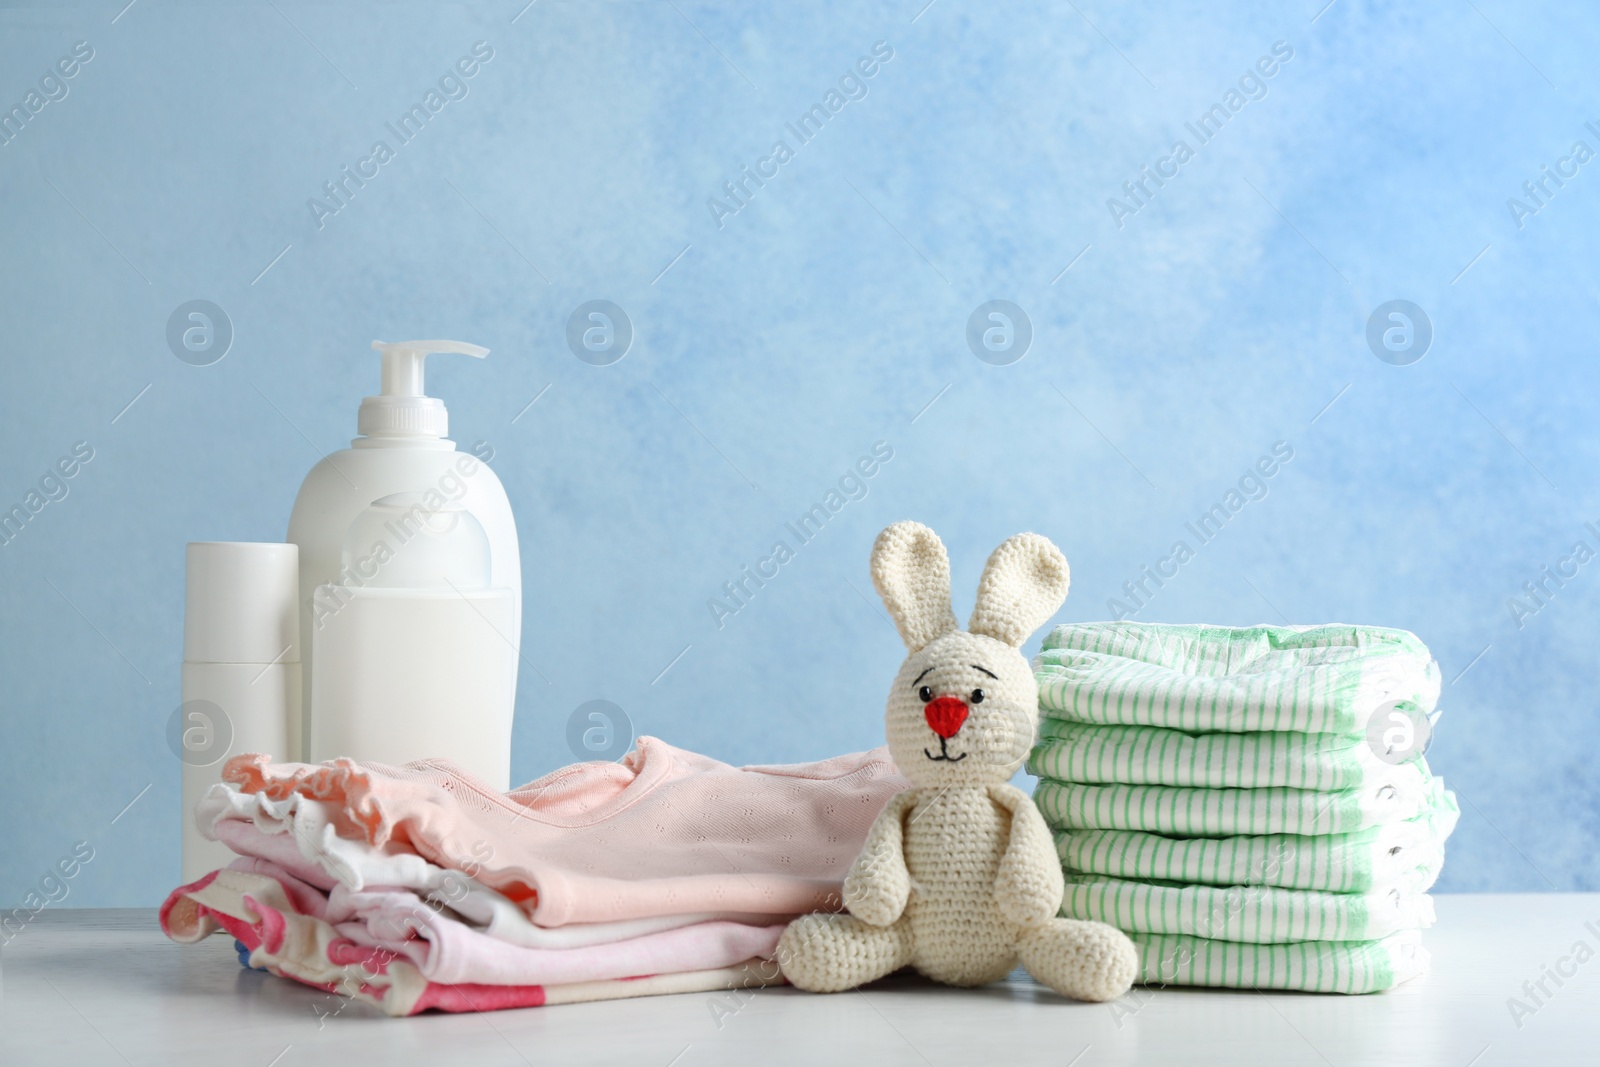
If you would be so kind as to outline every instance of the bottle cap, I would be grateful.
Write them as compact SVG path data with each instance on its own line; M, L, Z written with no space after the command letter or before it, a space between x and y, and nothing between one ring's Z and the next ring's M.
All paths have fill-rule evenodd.
M285 543L193 542L186 545L186 578L184 634L184 661L194 663L298 663L300 659L298 597L298 545Z
M439 399L426 396L424 390L424 362L427 355L439 353L452 353L484 358L490 350L472 344L447 340L424 340L389 342L374 340L371 347L382 354L381 395L363 398L358 413L358 433L364 436L445 438L448 432L448 416L444 405Z

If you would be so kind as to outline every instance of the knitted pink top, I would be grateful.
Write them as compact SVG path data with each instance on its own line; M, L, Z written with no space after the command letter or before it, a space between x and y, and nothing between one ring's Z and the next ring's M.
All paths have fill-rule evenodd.
M807 764L736 767L643 736L622 761L573 764L503 795L444 760L429 760L396 767L341 758L322 764L272 764L262 755L242 755L228 760L222 777L244 791L282 800L295 792L328 804L338 835L383 848L406 848L441 866L463 871L520 903L536 923L547 926L695 912L741 912L784 916L840 907L840 886L875 817L893 795L910 787L883 748Z

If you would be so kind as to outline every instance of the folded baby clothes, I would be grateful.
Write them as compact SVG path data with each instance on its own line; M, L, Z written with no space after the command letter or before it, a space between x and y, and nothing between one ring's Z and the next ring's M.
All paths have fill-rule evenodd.
M1278 787L1254 789L1207 789L1113 784L1093 786L1041 778L1033 797L1049 825L1057 829L1122 829L1191 836L1217 836L1279 834L1317 835L1345 833L1416 816L1426 803L1426 787L1412 766L1410 777L1400 774L1353 789L1325 792Z
M244 793L281 801L295 794L323 802L333 836L413 853L440 868L472 871L475 879L515 902L540 926L613 921L668 914L731 911L784 916L835 906L842 882L876 816L891 796L909 787L883 748L809 764L737 768L642 736L635 749L617 763L591 762L565 768L504 795L443 760L396 767L339 759L320 765L270 763L260 755L229 759L221 777Z
M456 1012L488 1010L660 994L754 987L782 982L770 958L777 936L752 943L759 951L743 958L738 952L751 944L734 938L671 949L670 969L655 967L661 946L606 966L541 962L523 972L501 974L509 982L439 981L427 974L438 963L392 947L363 945L347 937L317 911L318 891L282 873L276 878L257 871L226 868L171 893L159 912L162 928L173 940L190 943L221 929L246 946L251 966L375 1006L392 1017L433 1009ZM595 949L546 951L584 957ZM583 978L586 973L602 975L619 967L631 974ZM266 861L241 861L256 866Z
M1403 931L1375 941L1357 942L1319 941L1276 944L1256 944L1216 940L1186 935L1136 934L1131 936L1139 956L1140 983L1155 986L1167 985L1358 994L1383 991L1426 972L1430 958L1417 931Z
M1081 783L1117 783L1215 788L1285 787L1321 791L1340 791L1359 787L1376 776L1388 776L1394 768L1375 754L1365 737L1283 731L1196 733L1158 727L1097 725L1047 718L1041 722L1040 741L1029 760L1030 774Z
M1067 880L1062 913L1068 917L1106 922L1128 933L1181 934L1228 941L1273 944L1307 941L1371 941L1404 930L1431 927L1435 915L1431 898L1423 893L1403 893L1397 888L1364 894L1338 893L1259 886L1221 887L1118 879L1095 875L1070 875Z
M1416 932L1434 922L1430 888L1460 810L1420 753L1395 755L1391 740L1369 741L1369 723L1394 708L1431 721L1439 693L1439 670L1422 641L1404 631L1362 626L1215 627L1120 623L1062 625L1046 637L1035 663L1044 722L1028 768L1041 777L1033 799L1053 829L1066 880L1061 915L1116 924L1138 942L1146 982L1358 992L1387 988L1420 972L1428 961Z
M721 921L704 922L600 944L568 948L534 948L505 942L460 923L444 909L432 907L408 891L366 889L354 892L339 885L328 895L267 860L241 859L214 875L218 890L260 895L269 880L280 888L297 913L320 920L357 946L384 950L412 965L426 981L443 984L543 985L625 978L668 971L710 969L773 953L784 925L753 926Z
M806 911L839 907L843 878L883 804L908 786L883 749L803 765L738 768L644 737L622 761L578 764L501 795L442 760L391 767L342 759L320 765L272 764L263 756L236 757L194 812L202 833L229 846L239 858L229 867L173 892L161 915L173 939L189 942L221 929L237 939L247 965L376 1005L391 1016L427 1010L468 1011L778 983L776 943L789 919Z
M333 835L321 802L296 795L280 801L243 793L225 783L214 786L197 807L203 833L225 844L240 856L268 860L305 882L341 899L358 899L371 886L406 890L411 900L447 910L466 925L500 941L532 948L571 948L608 943L703 922L729 921L765 926L789 917L725 912L666 914L632 919L548 927L536 925L517 904L464 872L444 869L392 846L380 851L363 840L349 841ZM397 928L406 921L412 909L401 896L385 892L371 897L391 902L388 916L377 906L364 909L371 922L384 921Z
M1043 715L1090 723L1157 726L1196 732L1241 732L1275 730L1352 735L1364 733L1371 713L1389 701L1407 701L1432 712L1440 690L1439 669L1427 649L1412 633L1384 628L1348 626L1277 626L1227 627L1119 622L1059 625L1046 637L1035 663Z
M1345 893L1363 893L1393 887L1409 893L1427 891L1438 877L1443 860L1443 843L1452 831L1460 814L1454 797L1436 777L1431 786L1428 807L1414 818L1343 834L1238 836L1217 838L1183 838L1136 831L1092 829L1055 832L1058 853L1068 874L1080 873L1219 886L1262 885Z

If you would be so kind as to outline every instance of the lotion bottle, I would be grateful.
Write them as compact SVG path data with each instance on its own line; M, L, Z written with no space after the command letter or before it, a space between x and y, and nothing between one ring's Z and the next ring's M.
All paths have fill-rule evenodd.
M306 475L290 517L287 540L299 547L299 595L304 717L290 724L289 749L300 760L320 761L340 756L371 758L361 751L332 748L350 738L347 733L318 727L322 717L339 715L339 707L318 704L318 634L372 578L351 565L371 554L369 544L347 559L346 539L357 519L382 499L405 493L414 494L427 511L443 514L456 510L467 513L481 527L487 544L489 572L486 587L509 593L509 655L505 664L504 691L514 696L520 644L521 604L520 556L514 519L505 490L490 466L448 440L448 416L443 402L424 393L424 361L429 354L451 353L483 358L489 350L458 341L424 340L371 344L381 357L380 394L362 398L352 447L328 455ZM509 724L504 743L509 753Z

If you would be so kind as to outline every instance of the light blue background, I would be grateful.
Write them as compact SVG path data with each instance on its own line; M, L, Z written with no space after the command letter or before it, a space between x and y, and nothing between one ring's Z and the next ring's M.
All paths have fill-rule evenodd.
M300 478L353 434L356 403L378 380L371 338L456 337L492 348L485 364L440 357L428 374L461 443L487 442L517 511L526 579L525 656L517 713L514 770L524 780L568 762L567 718L584 700L615 700L641 731L735 762L803 761L880 742L882 696L904 652L871 593L866 556L878 528L914 516L947 539L963 618L987 552L1018 529L1045 532L1069 554L1075 582L1061 620L1095 619L1277 440L1295 457L1139 614L1148 621L1362 621L1411 628L1434 648L1447 681L1433 763L1464 802L1441 890L1600 889L1594 741L1600 682L1600 561L1587 566L1519 629L1506 604L1596 521L1597 160L1518 227L1505 203L1600 121L1592 10L1491 0L1406 10L1348 0L1277 5L975 4L774 5L501 3L473 7L109 4L0 9L0 102L9 108L78 39L96 56L0 155L0 321L4 322L0 503L9 508L80 439L96 456L1 554L0 904L14 904L77 839L96 848L67 905L153 905L176 883L179 770L162 731L178 699L184 541L281 539ZM306 204L479 39L495 54L455 101L320 230ZM1117 228L1105 204L1279 40L1295 55L1149 205ZM894 458L745 608L718 629L706 604L880 439ZM879 40L895 56L739 213L716 226L706 200L757 158ZM180 363L163 337L172 309L196 297L221 304L237 332L227 357L207 368ZM1419 303L1436 329L1431 351L1411 367L1380 363L1363 339L1372 309L1395 297ZM979 362L964 342L968 314L991 298L1022 305L1036 333L1024 360L1003 368ZM638 333L624 360L595 368L565 347L567 315L592 298L622 305Z

